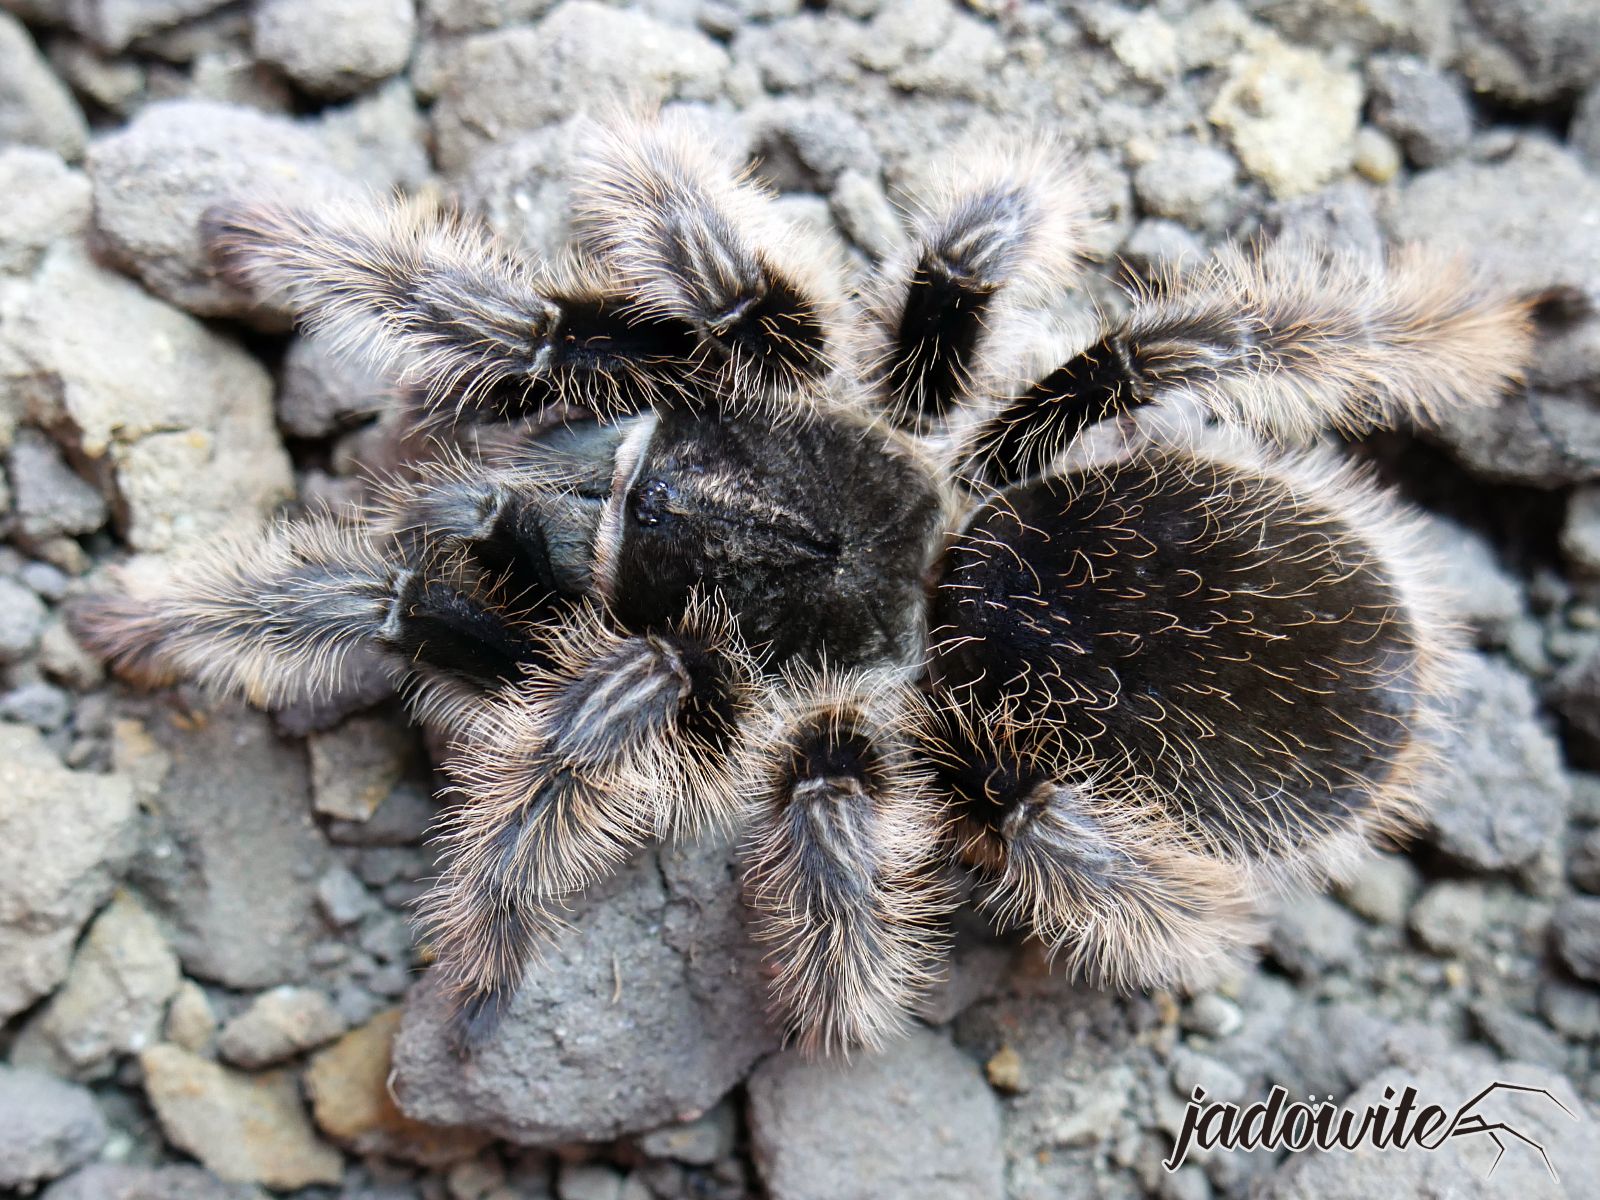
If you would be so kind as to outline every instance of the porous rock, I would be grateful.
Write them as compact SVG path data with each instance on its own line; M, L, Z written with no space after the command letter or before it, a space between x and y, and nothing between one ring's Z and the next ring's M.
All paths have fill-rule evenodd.
M95 224L112 259L158 295L196 314L207 316L247 314L256 311L258 302L216 274L200 236L201 218L208 208L219 203L287 196L299 205L352 193L353 183L333 165L328 149L313 131L287 120L241 107L199 100L175 100L151 105L121 130L95 143L87 164L93 187Z
M890 1200L935 1195L952 1200L997 1200L1005 1194L998 1102L975 1061L940 1034L921 1028L877 1054L863 1056L849 1063L808 1061L793 1051L768 1060L748 1082L752 1147L759 1171L772 1200Z
M52 72L24 26L10 14L0 10L0 146L13 143L42 147L70 161L82 156L88 135L87 122L68 89Z
M281 1071L247 1075L228 1070L175 1046L159 1045L141 1055L146 1092L169 1141L193 1156L222 1179L289 1189L320 1183L337 1183L343 1178L343 1161L338 1152L319 1139L306 1114L293 1076Z
M173 943L188 974L237 988L261 988L301 979L307 971L307 954L321 932L314 886L331 862L329 849L311 819L309 779L304 757L275 737L267 717L238 708L209 712L196 728L178 728L165 717L153 720L138 757L155 768L159 783L150 802L151 824L130 876L169 928Z
M466 166L485 146L581 112L598 112L615 103L657 104L672 99L710 99L728 70L727 53L701 33L668 25L636 10L610 8L591 0L566 0L533 28L512 28L466 37L452 50L433 120L440 166L451 172Z
M1541 856L1554 854L1565 820L1572 787L1562 767L1559 744L1538 722L1536 699L1524 675L1490 658L1474 657L1464 680L1457 735L1445 756L1453 771L1452 783L1441 790L1430 817L1430 837L1446 854L1481 869L1495 871L1526 867Z
M139 1052L156 1042L166 1005L179 983L178 963L154 919L130 893L119 893L95 920L74 957L65 982L41 1011L28 1022L11 1050L14 1062L84 1079L106 1075L120 1056Z
M269 510L290 494L289 462L272 437L271 378L249 355L190 317L153 298L136 285L91 263L78 245L62 243L50 250L35 277L0 303L0 343L9 340L28 370L18 386L23 398L115 496L114 512L129 542L139 550L163 550L242 524L258 525Z
M56 153L24 144L0 148L0 194L7 196L7 203L0 207L0 274L31 272L45 248L54 241L84 228L90 212L88 179L79 171L68 167Z
M107 1138L107 1127L89 1091L37 1071L0 1065L0 1188L30 1189L39 1183L52 1180L84 1162L97 1153Z
M1568 95L1600 77L1600 9L1588 0L1464 0L1462 8L1460 67L1479 90L1521 105L1549 101Z
M403 1112L432 1124L474 1126L529 1145L604 1139L661 1125L707 1109L740 1080L758 1058L776 1047L779 1037L763 1016L766 1000L758 954L743 926L738 880L726 846L709 840L652 850L576 902L570 931L528 975L496 1034L462 1064L445 1036L446 1002L431 978L412 992L395 1049L395 1091Z
M1593 309L1600 294L1600 182L1565 150L1537 137L1525 137L1504 158L1489 162L1460 161L1419 175L1392 199L1386 215L1390 234L1398 240L1423 240L1466 255L1498 289L1535 296L1551 289L1572 289ZM1486 479L1555 487L1600 477L1600 411L1589 392L1600 375L1600 321L1591 316L1544 327L1528 373L1530 388L1512 393L1500 406L1459 411L1429 433L1474 473Z
M336 98L352 95L400 71L410 57L416 24L413 0L258 0L252 11L254 48L260 60L276 65L303 90L319 97Z
M131 851L136 809L133 788L125 777L74 772L65 768L32 728L0 724L0 963L0 1020L11 1017L51 990L66 974L77 935L92 913L111 896L119 867Z
M1372 96L1370 106L1371 119L1400 145L1410 162L1421 167L1434 167L1464 153L1473 131L1471 110L1460 86L1452 77L1422 59L1408 55L1382 55L1368 64L1367 71Z

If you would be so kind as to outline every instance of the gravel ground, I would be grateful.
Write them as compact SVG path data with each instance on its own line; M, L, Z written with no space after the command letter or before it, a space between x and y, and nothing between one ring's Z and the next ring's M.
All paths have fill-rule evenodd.
M244 1200L272 1192L349 1200L1081 1198L1595 1196L1600 1155L1600 337L1600 72L1600 9L1590 0L1168 0L1144 9L1070 0L653 0L622 6L571 0L0 0L0 269L0 1189L61 1200ZM725 845L656 850L583 902L584 936L559 950L515 1006L500 1054L463 1069L441 1046L407 913L431 867L428 755L379 688L272 716L112 685L63 624L60 609L108 561L146 561L306 500L353 496L386 386L333 360L209 274L197 240L196 217L214 199L273 187L315 196L396 187L450 198L537 253L561 244L566 162L586 112L625 99L690 106L749 148L794 215L837 230L861 263L894 251L902 235L893 208L936 150L973 125L1044 126L1078 142L1111 201L1099 251L1140 271L1261 230L1307 229L1360 249L1407 237L1463 246L1510 286L1571 289L1521 393L1441 430L1354 446L1431 513L1480 652L1467 683L1456 782L1432 824L1408 851L1375 859L1339 893L1286 904L1257 967L1213 994L1117 998L1050 974L1029 947L968 930L925 1030L848 1068L793 1059L766 1024ZM1527 1106L1517 1127L1547 1144L1562 1181L1515 1143L1489 1183L1487 1146L1386 1155L1201 1154L1173 1175L1160 1168L1192 1088L1247 1102L1271 1088L1366 1101L1397 1080L1453 1104L1495 1077L1551 1087L1580 1119Z

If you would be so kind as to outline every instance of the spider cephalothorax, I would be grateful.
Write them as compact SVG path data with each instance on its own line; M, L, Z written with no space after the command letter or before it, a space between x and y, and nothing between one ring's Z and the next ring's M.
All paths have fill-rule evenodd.
M1209 265L1155 282L1082 347L1047 358L1037 311L1072 280L1088 207L1077 175L1042 152L968 155L918 215L908 251L852 297L824 244L780 224L768 197L671 122L638 122L600 133L577 182L579 244L570 266L539 271L471 225L400 206L314 210L250 201L211 214L208 232L223 270L349 350L398 369L427 396L434 429L498 428L406 466L359 514L308 516L210 552L158 584L90 602L79 621L89 640L138 679L187 676L266 705L337 684L351 654L388 663L421 719L449 734L458 802L444 830L445 867L423 913L468 1044L487 1036L543 940L559 936L563 903L649 839L735 823L745 830L746 895L771 958L775 1008L807 1048L879 1044L936 976L957 869L975 872L980 900L1093 978L1133 987L1212 980L1249 943L1262 894L1289 881L1325 879L1372 836L1405 824L1437 742L1456 648L1402 514L1360 474L1300 445L1325 428L1356 430L1491 402L1528 353L1525 306L1484 292L1454 263L1412 248L1369 262L1293 242L1223 252Z

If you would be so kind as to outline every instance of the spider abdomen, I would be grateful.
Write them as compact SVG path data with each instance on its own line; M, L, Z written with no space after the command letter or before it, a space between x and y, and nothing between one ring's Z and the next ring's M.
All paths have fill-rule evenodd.
M1080 761L1155 790L1176 819L1210 846L1252 858L1291 853L1367 817L1414 754L1432 684L1432 656L1403 585L1374 544L1337 509L1298 493L1291 480L1176 451L1148 451L1134 459L1011 487L977 515L956 547L933 607L936 668L945 686L970 692L982 707L1008 706Z

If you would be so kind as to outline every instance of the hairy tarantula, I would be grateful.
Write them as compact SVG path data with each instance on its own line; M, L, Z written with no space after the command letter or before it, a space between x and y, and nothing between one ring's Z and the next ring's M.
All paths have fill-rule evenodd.
M600 129L576 184L577 249L566 266L537 270L474 226L399 204L308 209L266 202L230 204L207 217L220 269L321 332L428 391L418 415L439 437L493 425L498 449L441 451L383 486L360 514L307 516L212 550L158 584L94 598L78 618L88 640L136 680L186 677L268 706L336 684L354 654L386 662L419 718L449 732L456 805L443 830L444 869L422 912L467 1047L491 1032L541 943L560 934L564 903L651 838L741 824L748 903L769 956L775 1012L807 1050L879 1046L935 979L963 869L999 922L1019 924L1090 979L1124 987L1212 981L1253 939L1256 905L1273 889L1334 874L1372 837L1406 824L1439 746L1458 647L1412 539L1413 521L1358 471L1304 445L1322 430L1358 431L1493 401L1529 353L1526 304L1486 292L1459 264L1411 247L1370 262L1292 240L1239 249L1130 293L1127 314L1050 360L1039 312L1075 278L1091 209L1080 173L1045 150L967 154L916 214L909 246L860 296L847 291L827 244L780 221L771 198L684 127L662 117Z

